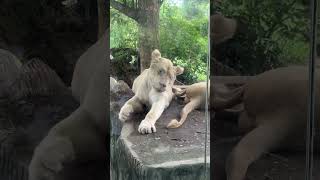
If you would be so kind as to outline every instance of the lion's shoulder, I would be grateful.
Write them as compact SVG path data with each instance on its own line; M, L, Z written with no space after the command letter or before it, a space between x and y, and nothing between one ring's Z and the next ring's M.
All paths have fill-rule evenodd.
M149 69L144 70L135 80L134 80L132 88L133 92L136 94L140 91L144 91L148 90L147 87L147 86L149 75L148 76Z

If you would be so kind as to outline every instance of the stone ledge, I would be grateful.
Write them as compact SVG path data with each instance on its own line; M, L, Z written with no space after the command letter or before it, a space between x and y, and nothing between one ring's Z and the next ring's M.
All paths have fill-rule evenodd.
M131 122L124 125L121 134L120 139L131 154L133 159L134 158L146 167L152 168L163 167L173 167L183 165L187 165L204 164L204 147L198 146L184 142L174 145L167 141L167 138L161 142L161 135L152 134L148 135L140 135L136 133L138 123ZM210 158L211 157L207 156L207 162L209 166ZM200 153L202 150L203 154ZM187 145L183 144L186 143Z
M122 105L134 94L124 93L114 99L115 101L111 103L111 119L113 134L111 141L111 169L112 179L119 180L155 180L159 179L174 180L178 179L189 180L200 179L198 180L206 179L206 172L209 173L210 163L209 153L207 156L207 161L205 165L205 113L202 111L195 111L190 113L185 123L180 128L174 129L167 129L166 126L173 118L178 118L181 110L184 105L179 103L175 99L171 104L164 112L156 124L157 132L152 134L144 135L139 134L137 130L140 122L144 118L145 113L134 115L131 120L124 124L119 134L119 121L117 115ZM210 141L207 145L207 152L210 152ZM210 132L208 132L208 137L210 140Z

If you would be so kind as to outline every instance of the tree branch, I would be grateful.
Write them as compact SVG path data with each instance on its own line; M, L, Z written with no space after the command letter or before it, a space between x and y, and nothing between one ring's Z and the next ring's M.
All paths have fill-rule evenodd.
M110 5L115 9L119 11L125 15L131 18L136 21L138 21L138 11L125 5L122 3L118 2L114 0L110 0Z

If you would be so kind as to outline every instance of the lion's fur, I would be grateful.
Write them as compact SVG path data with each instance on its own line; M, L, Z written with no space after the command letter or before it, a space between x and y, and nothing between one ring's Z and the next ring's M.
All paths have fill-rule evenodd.
M152 101L150 101L150 97L155 97L155 99L158 95L157 92L153 89L152 84L151 84L154 79L154 78L150 72L151 70L149 69L145 69L141 74L141 75L136 78L133 84L132 90L142 103L148 106L152 105ZM166 105L170 105L169 104L174 95L171 89L172 87L173 86L167 88L167 90L162 94L165 94L167 98L166 103Z
M154 50L152 53L152 58L150 67L142 72L134 81L132 89L135 94L131 99L129 99L121 109L119 115L119 119L123 122L127 120L132 113L137 112L141 112L143 109L143 104L151 108L149 112L141 123L138 130L141 134L147 133L156 132L155 123L162 113L169 105L174 95L172 91L172 88L177 75L182 74L184 69L183 68L174 66L172 62L169 59L163 58L158 50Z
M72 82L72 94L80 103L80 107L67 117L55 125L48 133L48 134L36 148L29 166L29 180L56 179L64 166L64 165L74 161L79 162L94 160L101 160L106 159L106 153L107 149L105 145L109 123L106 118L107 102L106 103L107 95L106 89L107 87L107 60L109 47L107 42L109 31L107 30L104 35L81 56L77 62L74 72Z
M187 86L175 86L174 89L176 96L180 97L184 97L184 103L186 103L185 107L182 110L180 114L181 118L179 122L178 123L177 119L172 119L167 126L167 128L177 128L181 126L185 121L187 117L188 114L195 109L204 108L206 96L207 82L200 82Z
M184 99L185 106L182 110L180 114L180 122L176 119L171 120L167 126L167 128L177 128L181 126L185 121L189 113L196 109L204 109L206 104L207 97L206 92L208 89L208 99L212 100L212 102L208 103L210 110L210 105L213 110L218 110L227 109L232 107L240 103L241 99L238 97L242 97L242 86L233 90L229 90L225 85L221 84L213 84L214 90L212 96L214 97L210 99L210 81L208 81L209 88L207 88L207 82L200 82L189 85L182 85L174 86L173 89L177 97L183 97Z
M234 148L227 159L226 166L227 180L241 180L245 178L247 170L251 163L258 159L264 153L279 149L295 150L296 149L305 148L305 140L308 112L309 76L308 68L304 66L290 66L270 70L255 76L248 81L242 89L242 96L238 96L238 100L242 101L244 105L244 111L240 114L239 123L240 127L245 129L247 133ZM320 110L318 110L320 106L319 96L320 88L319 74L316 74L315 89L316 96L315 103L315 119L316 125L319 125Z

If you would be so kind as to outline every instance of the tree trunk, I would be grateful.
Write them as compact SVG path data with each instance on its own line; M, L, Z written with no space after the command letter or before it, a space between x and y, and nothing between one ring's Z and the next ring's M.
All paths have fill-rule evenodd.
M106 29L107 25L107 13L105 0L97 0L98 14L98 40L103 35Z
M159 15L160 7L159 0L140 0L139 3L139 8L144 10L139 12L139 16L138 20L139 26L139 52L141 60L140 61L140 68L141 72L146 69L149 68L151 59L151 54L154 49L159 48Z
M135 20L139 25L139 34L138 41L140 60L140 70L141 72L146 69L149 68L151 59L151 54L154 49L159 48L159 14L161 5L165 1L157 0L141 0L135 1L135 0L120 2L122 1L110 0L111 6L119 11L125 15Z

